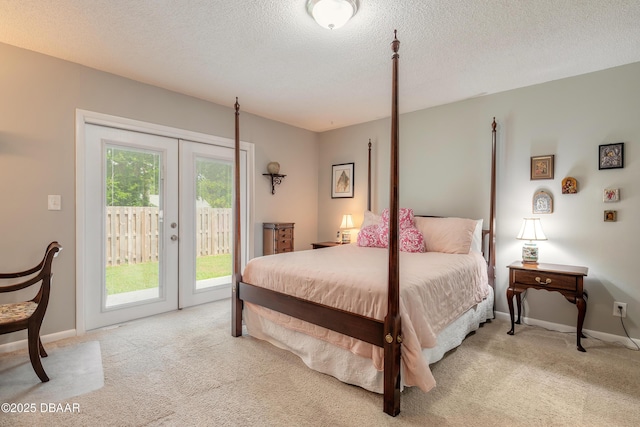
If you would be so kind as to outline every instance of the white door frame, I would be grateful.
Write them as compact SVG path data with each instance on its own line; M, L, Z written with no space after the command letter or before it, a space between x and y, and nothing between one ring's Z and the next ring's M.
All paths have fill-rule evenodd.
M86 332L84 311L85 303L84 287L86 282L85 261L86 254L85 233L86 222L84 205L85 183L85 124L92 124L180 139L184 139L201 143L218 145L233 148L235 144L234 140L186 130L115 116L80 109L76 109L76 271L76 334L81 335ZM251 231L254 217L254 191L255 173L254 144L241 141L240 148L247 153L247 187L248 193L247 222L249 231L247 248L242 251L241 265L244 265L249 258L249 254L253 253L254 237Z

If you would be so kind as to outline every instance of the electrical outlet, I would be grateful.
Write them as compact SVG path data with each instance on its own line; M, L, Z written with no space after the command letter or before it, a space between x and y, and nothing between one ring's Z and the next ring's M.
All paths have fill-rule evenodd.
M627 303L619 302L614 302L613 309L613 316L625 318L626 317L627 307Z

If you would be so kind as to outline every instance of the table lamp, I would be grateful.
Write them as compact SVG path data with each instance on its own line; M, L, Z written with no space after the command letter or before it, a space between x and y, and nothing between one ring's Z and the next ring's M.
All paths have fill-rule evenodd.
M538 248L534 242L542 240L547 240L542 228L541 223L539 218L524 218L522 226L516 238L522 240L527 240L522 249L522 263L537 264L538 262Z
M346 244L350 243L351 239L350 234L350 230L354 227L353 223L352 216L351 214L344 214L342 220L340 227L343 231L342 232L342 244Z

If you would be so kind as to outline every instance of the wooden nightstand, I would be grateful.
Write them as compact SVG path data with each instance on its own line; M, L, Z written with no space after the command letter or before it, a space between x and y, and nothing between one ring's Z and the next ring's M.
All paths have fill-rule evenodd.
M587 351L581 346L582 330L587 307L586 299L587 295L583 290L583 278L588 274L588 268L584 267L541 263L537 264L528 264L517 261L509 265L509 286L506 293L510 313L511 325L509 335L514 335L514 316L513 297L516 297L518 312L517 324L521 324L521 293L529 288L559 292L570 302L576 305L578 310L577 331L577 349L583 352Z
M342 244L337 242L325 241L327 242L322 242L312 243L312 249L326 248L327 247L339 246Z

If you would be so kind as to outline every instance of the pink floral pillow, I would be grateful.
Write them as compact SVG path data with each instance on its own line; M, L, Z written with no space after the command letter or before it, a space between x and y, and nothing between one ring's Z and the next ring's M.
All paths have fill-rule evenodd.
M358 234L357 239L357 245L364 247L376 247L380 248L384 247L380 238L379 225L369 225L361 229Z
M399 238L399 245L400 251L411 252L425 252L425 246L423 236L421 232L414 226L412 226L401 230Z
M411 252L425 252L425 247L422 233L415 227L413 209L401 208L399 211L399 227L400 231L399 240L399 247L400 251ZM389 231L389 209L385 209L382 213L381 218L381 223L378 225L373 225L363 228L358 235L358 246L379 247L388 247Z
M400 231L407 228L414 227L414 214L412 209L406 208L400 208L398 212L399 221L399 225ZM384 209L381 215L382 221L382 225L386 225L388 229L388 227L390 214L389 209Z

